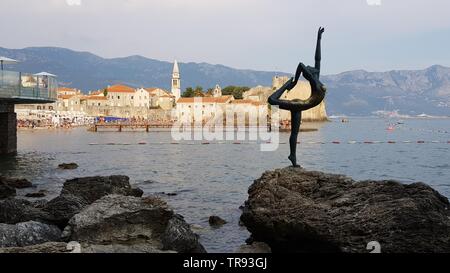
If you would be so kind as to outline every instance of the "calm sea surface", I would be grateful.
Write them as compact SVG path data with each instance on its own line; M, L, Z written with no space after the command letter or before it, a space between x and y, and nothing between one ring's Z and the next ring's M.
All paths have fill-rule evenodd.
M129 176L133 184L141 188L148 194L164 192L178 194L174 196L161 195L177 212L183 215L201 237L201 241L209 252L234 252L249 235L245 228L238 225L240 213L239 207L246 200L248 186L266 170L288 166L287 156L289 152L288 133L281 133L279 150L272 152L261 152L258 144L244 142L240 145L229 143L203 145L199 143L183 142L177 145L171 144L171 132L101 132L97 133L89 132L84 128L69 130L48 130L18 131L18 156L0 159L0 175L25 177L42 189L49 191L48 198L58 195L64 181L69 178L85 176L120 174ZM319 125L320 131L300 134L299 139L303 143L298 146L299 163L307 169L346 174L356 179L395 179L407 183L423 181L450 198L450 119L407 119L393 131L387 131L387 120L372 118L351 118L349 124L335 121ZM209 215L218 215L229 222L221 228L215 229L208 227ZM56 167L63 162L77 162L80 167L75 170L60 170ZM381 143L368 144L360 143L365 141L395 141L395 144ZM99 144L115 143L117 145L89 145L94 143ZM22 196L30 190L19 190ZM324 144L313 144L313 140ZM342 144L332 144L335 140ZM426 141L422 145L416 141ZM137 144L145 141L145 145Z

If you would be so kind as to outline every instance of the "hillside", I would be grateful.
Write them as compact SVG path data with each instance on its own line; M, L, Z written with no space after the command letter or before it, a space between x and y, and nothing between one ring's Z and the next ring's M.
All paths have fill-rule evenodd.
M327 103L327 112L331 115L341 114L352 115L371 115L374 111L385 110L389 111L398 110L403 114L417 115L423 113L434 115L443 115L450 116L450 67L435 65L423 70L410 70L379 72L370 72L362 70L344 72L336 75L328 75L321 78L328 86ZM170 89L172 63L138 56L132 56L121 58L103 58L88 52L79 52L63 48L47 47L33 47L21 49L8 49L0 47L0 55L20 60L20 64L7 66L7 69L33 73L45 71L56 74L61 85L79 88L85 91L93 90L117 83L121 83L136 87L146 87L155 86ZM182 82L182 88L199 85L206 89L218 84L223 87L229 85L243 85L251 87L259 85L271 86L273 75L287 75L286 73L236 69L222 65L214 65L206 63L180 63Z

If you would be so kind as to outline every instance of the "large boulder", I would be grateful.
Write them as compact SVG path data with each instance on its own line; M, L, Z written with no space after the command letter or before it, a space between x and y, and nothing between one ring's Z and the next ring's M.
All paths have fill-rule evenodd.
M132 188L129 182L129 177L125 176L117 175L111 176L101 176L89 177L77 178L68 180L64 183L63 188L61 192L62 195L69 194L83 198L88 204L90 204L106 195L111 194L116 194L139 197L142 196L142 191Z
M203 253L207 251L204 248L198 241L198 236L191 230L191 226L185 222L182 216L176 213L169 221L161 238L162 238L163 250L174 250L178 252L185 253Z
M17 223L31 221L46 222L50 217L47 213L38 208L32 203L26 200L18 199L7 199L5 200L0 200L0 223L15 224Z
M0 181L0 199L3 199L13 197L16 195L16 191L15 188L12 187L2 181Z
M68 241L76 241L93 245L144 245L151 250L173 250L179 252L191 252L204 251L196 236L190 229L181 217L175 215L165 202L158 198L152 197L142 198L120 195L107 195L88 206L70 220L68 226L64 229L63 237ZM143 248L138 248L144 251Z
M423 183L403 184L393 181L365 181L357 182L345 176L328 174L290 167L266 172L250 186L248 202L246 201L241 219L252 235L251 240L266 242L274 252L366 252L369 245L381 244L381 252L399 253L404 252L450 252L450 205L448 199Z
M56 241L60 240L61 234L61 230L54 226L45 224L38 222L30 221L13 225L7 224L0 224L0 247L20 247L39 244L52 241Z
M63 194L51 200L45 204L42 208L43 211L48 214L48 221L55 224L63 229L67 225L69 220L76 214L80 212L88 203L82 198L74 195L68 194Z

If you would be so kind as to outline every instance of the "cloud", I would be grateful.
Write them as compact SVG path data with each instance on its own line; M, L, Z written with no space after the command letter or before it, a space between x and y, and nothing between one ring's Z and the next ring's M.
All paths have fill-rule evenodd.
M3 38L0 47L19 48L34 46L57 46L92 52L103 57L117 57L137 54L161 60L172 60L176 57L183 62L193 61L198 62L219 63L239 68L246 68L294 72L299 61L309 64L313 63L316 32L319 25L326 28L323 40L323 73L327 74L356 69L377 70L422 68L437 63L448 66L450 62L450 30L450 0L398 0L394 1L372 0L347 0L343 1L327 0L181 0L50 0L0 0L0 10L4 11L0 17L0 30Z
M82 2L81 0L65 0L67 4L67 5L72 6L79 6L83 3Z
M381 0L366 0L367 4L370 6L381 6L382 2L381 4Z

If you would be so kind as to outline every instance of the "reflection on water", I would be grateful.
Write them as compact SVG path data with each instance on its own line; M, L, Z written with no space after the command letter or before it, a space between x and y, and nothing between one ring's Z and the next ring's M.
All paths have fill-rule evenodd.
M121 132L95 133L80 129L69 131L19 131L19 154L14 157L1 157L0 162L0 174L28 178L41 189L47 190L50 198L58 194L64 181L69 178L84 176L122 174L130 176L131 180L148 194L164 192L178 194L174 196L162 196L176 211L185 216L187 221L195 225L195 231L201 235L201 240L209 252L233 252L249 235L245 228L238 226L240 213L239 207L246 200L248 187L264 170L288 166L288 133L280 134L280 148L274 152L260 152L258 144L214 144L206 145L187 143L176 145L171 144L170 133ZM366 119L358 118L346 123L335 122L325 123L319 131L300 134L298 155L300 164L309 169L345 174L358 179L397 179L405 182L424 181L449 198L450 173L449 134L435 132L450 127L450 120L408 120L394 131L386 131L386 121L379 119ZM386 141L391 140L399 142L409 140L439 141L441 143L347 144L350 140L363 141ZM227 220L228 224L218 229L213 229L208 226L209 215L217 215ZM75 170L58 170L57 165L63 162L76 162L80 167ZM131 145L88 145L93 143L118 143ZM308 144L309 141L320 141L328 144ZM338 139L343 144L331 144ZM24 195L28 190L21 190L19 194ZM146 141L146 146L137 144Z

